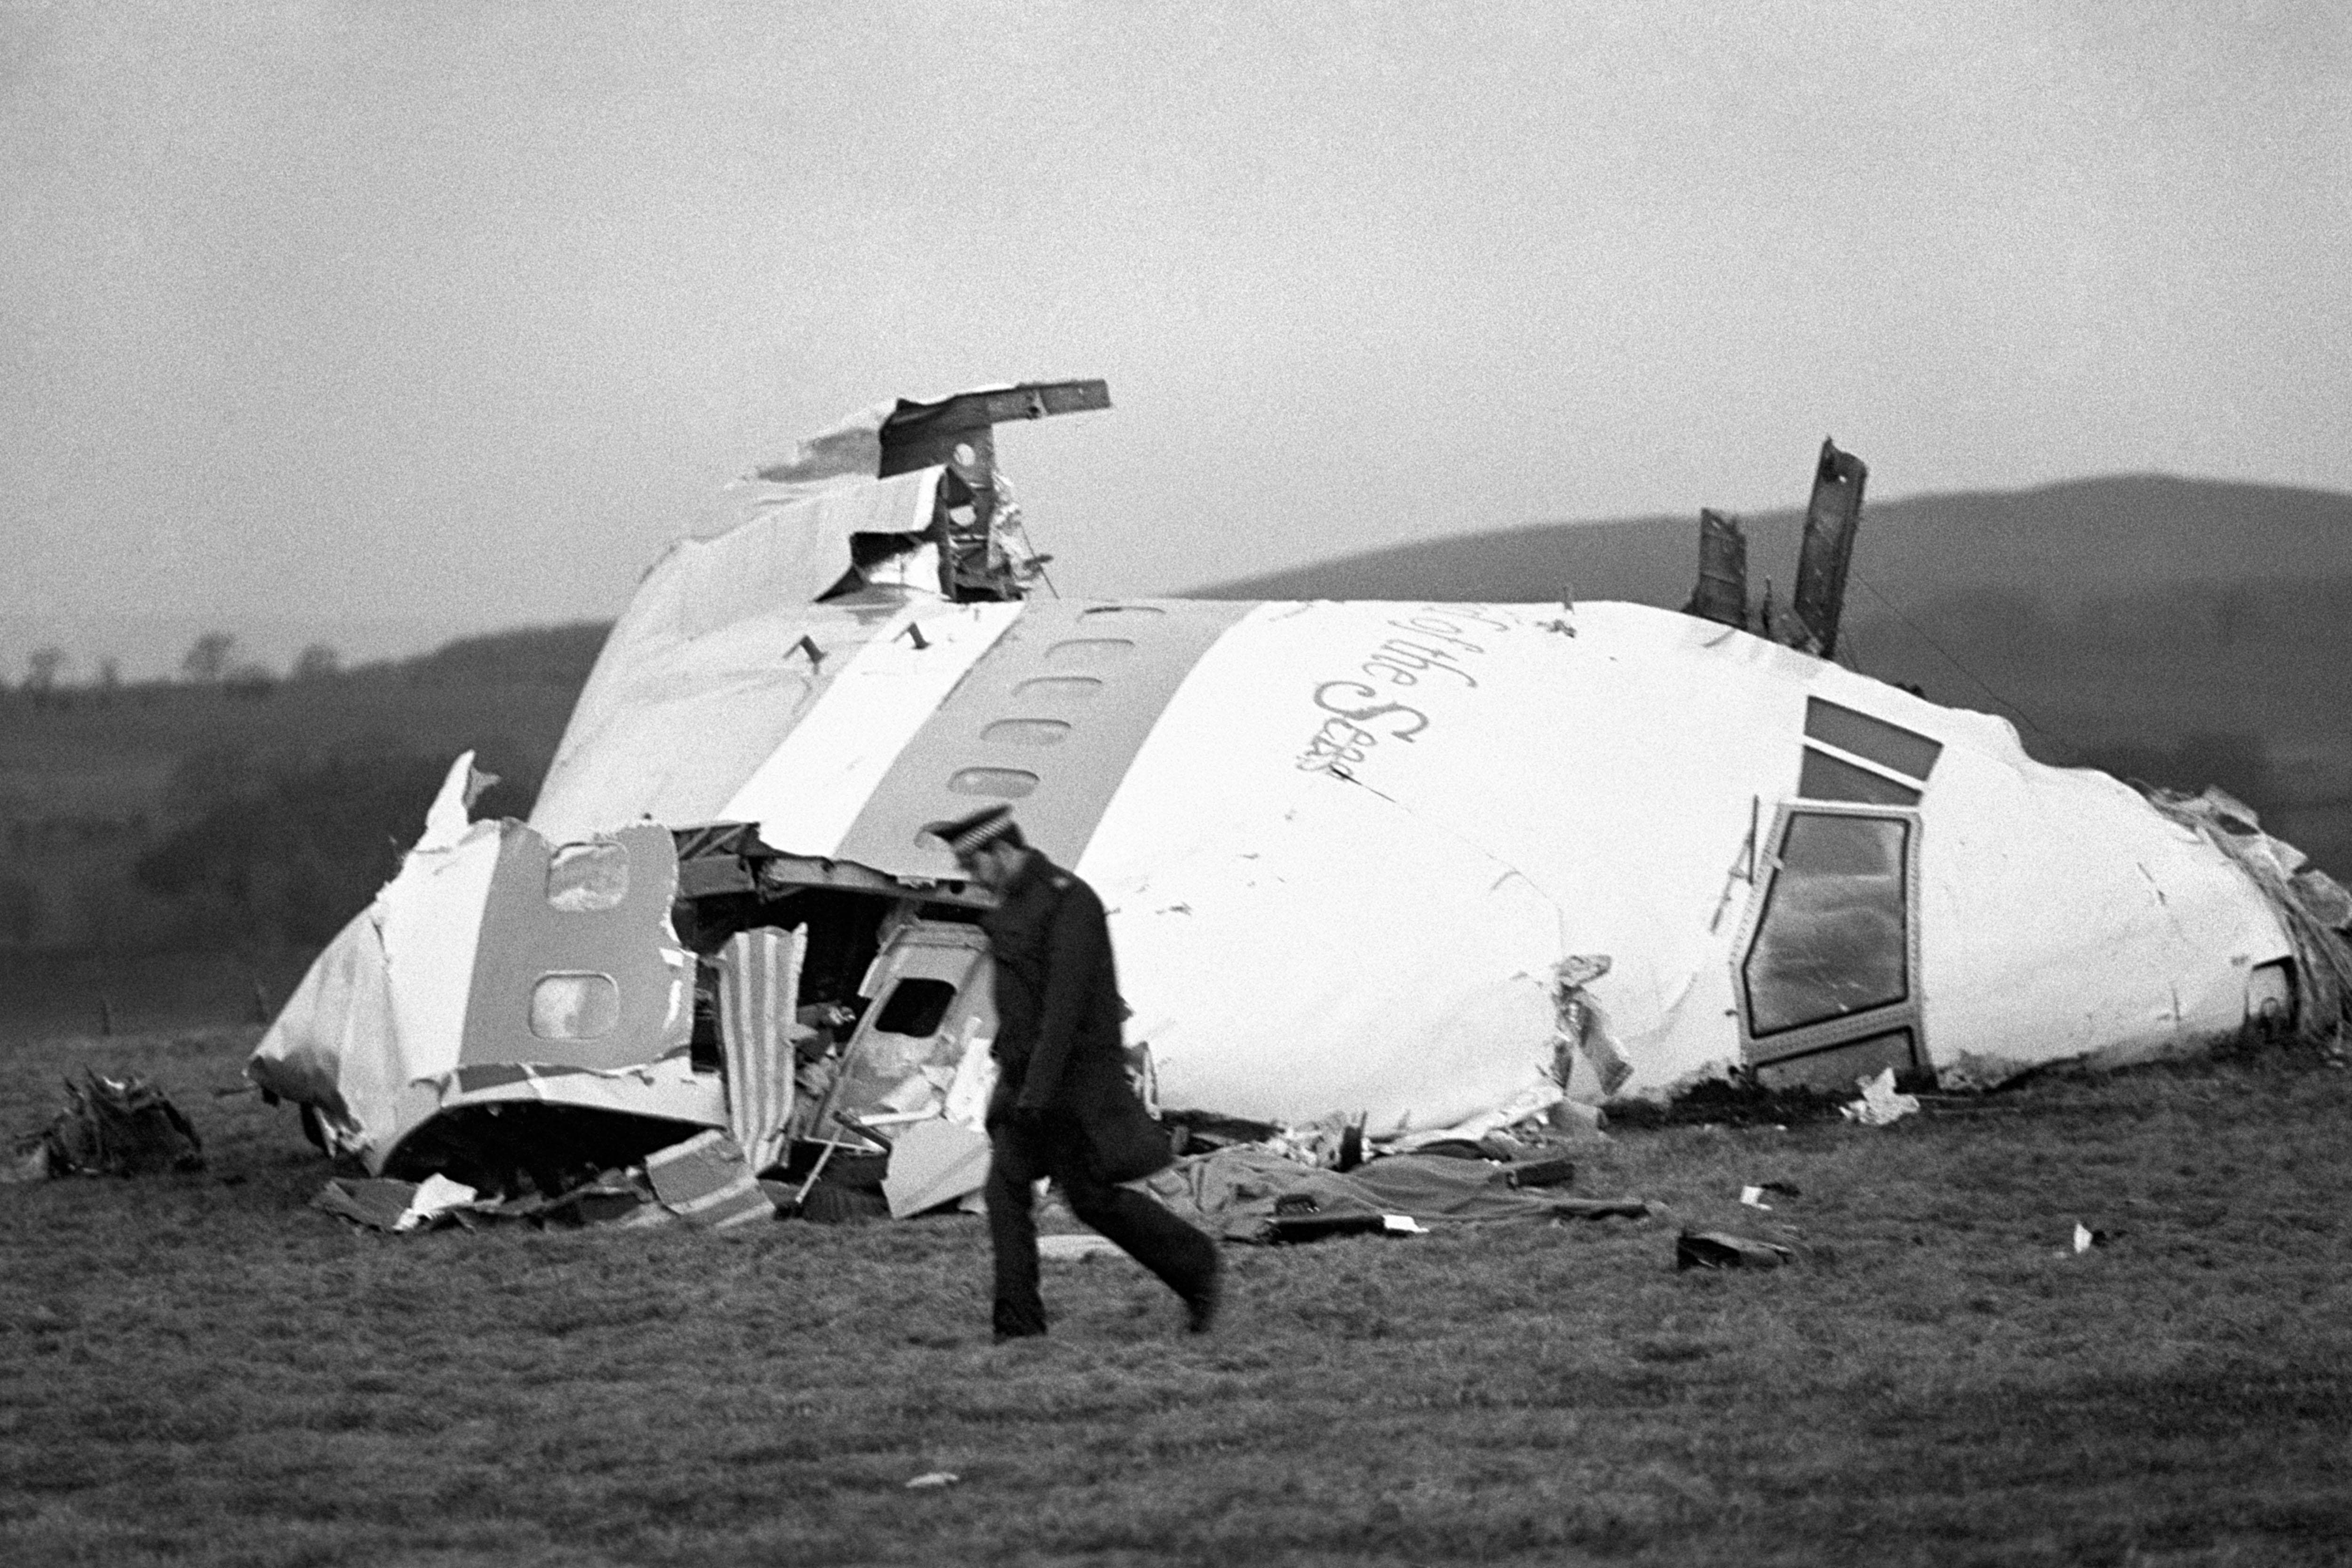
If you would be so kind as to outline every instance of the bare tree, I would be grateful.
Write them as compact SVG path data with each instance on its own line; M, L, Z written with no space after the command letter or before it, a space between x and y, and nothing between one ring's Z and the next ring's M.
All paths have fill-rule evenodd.
M45 694L54 691L69 657L60 646L48 644L32 650L27 658L27 673L24 689L29 693Z
M299 681L309 681L331 678L341 672L340 654L333 646L321 643L314 643L304 647L296 658L290 672L290 678Z
M236 643L235 634L213 630L199 635L181 662L181 672L184 679L194 683L218 684L229 670L231 654Z

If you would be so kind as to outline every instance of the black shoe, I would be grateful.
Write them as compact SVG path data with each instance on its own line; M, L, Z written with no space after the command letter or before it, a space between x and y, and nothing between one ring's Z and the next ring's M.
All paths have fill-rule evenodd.
M1213 1329L1221 1312L1223 1282L1221 1262L1199 1292L1186 1299L1188 1333L1205 1333Z

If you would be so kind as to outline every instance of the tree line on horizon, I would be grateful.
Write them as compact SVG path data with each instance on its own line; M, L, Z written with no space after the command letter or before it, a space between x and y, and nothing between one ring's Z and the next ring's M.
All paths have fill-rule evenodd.
M85 694L110 694L135 685L215 688L237 695L264 696L280 684L321 682L347 676L376 676L441 685L469 680L575 685L583 681L612 624L608 622L584 622L481 634L456 639L425 653L356 666L347 666L338 647L323 641L307 643L281 674L263 660L241 655L236 632L215 630L198 634L180 660L175 678L147 682L126 682L117 656L100 655L89 680L78 683L69 679L74 661L68 650L53 642L30 649L15 691L37 702ZM9 689L5 674L0 674L0 693Z

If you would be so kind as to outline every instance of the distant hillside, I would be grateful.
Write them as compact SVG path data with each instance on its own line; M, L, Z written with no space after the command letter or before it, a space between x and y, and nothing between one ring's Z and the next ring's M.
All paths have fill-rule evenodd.
M473 636L454 640L429 653L355 671L354 676L404 679L413 684L436 685L525 685L562 687L574 694L583 685L613 624L608 622L583 622Z
M2074 481L2029 490L1867 500L1853 569L1857 610L1875 589L1900 604L1992 591L2022 594L2055 606L2169 585L2217 585L2352 576L2352 494L2137 475ZM1623 520L1550 523L1371 551L1192 591L1201 598L1355 598L1515 601L1566 595L1681 606L1696 577L1697 506L1685 515ZM1749 539L1750 587L1759 593L1768 576L1783 597L1794 576L1801 507L1739 515Z
M300 678L65 687L47 694L0 689L0 952L106 947L121 954L185 946L231 948L257 974L278 949L314 946L367 901L421 828L426 806L453 758L468 749L502 781L478 802L484 813L526 814L609 627L583 623L463 638L425 654ZM0 992L27 988L36 970L0 974ZM14 1005L0 993L0 1023Z

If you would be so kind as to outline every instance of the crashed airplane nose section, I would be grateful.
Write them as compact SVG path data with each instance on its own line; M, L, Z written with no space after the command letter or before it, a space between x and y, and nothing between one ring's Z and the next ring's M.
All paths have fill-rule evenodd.
M740 1138L848 1136L835 1116L956 1119L986 1061L986 968L961 941L985 903L923 825L1004 800L1032 843L1091 882L1108 908L1131 1042L1149 1042L1161 1103L1277 1123L1360 1114L1375 1129L1433 1129L1555 1100L1666 1095L1709 1077L1842 1090L1884 1071L1982 1086L2050 1061L2116 1061L2192 1049L2289 1007L2315 1036L2336 1029L2352 967L2328 919L2305 910L2291 853L2225 813L2149 800L2107 777L2034 763L2004 721L1940 706L1732 625L1633 605L1029 601L986 423L1106 402L1098 383L1066 383L873 411L736 491L730 526L677 545L646 575L583 693L530 824L467 822L461 763L401 873L320 959L254 1057L256 1081L310 1106L328 1140L380 1167L442 1113L520 1100L717 1128L754 1103L787 1107ZM771 954L759 1001L702 1008L726 1049L693 1050L697 990L709 1002L742 945ZM1820 479L1850 537L1862 469L1826 444ZM1804 618L1816 647L1834 637L1832 591Z

